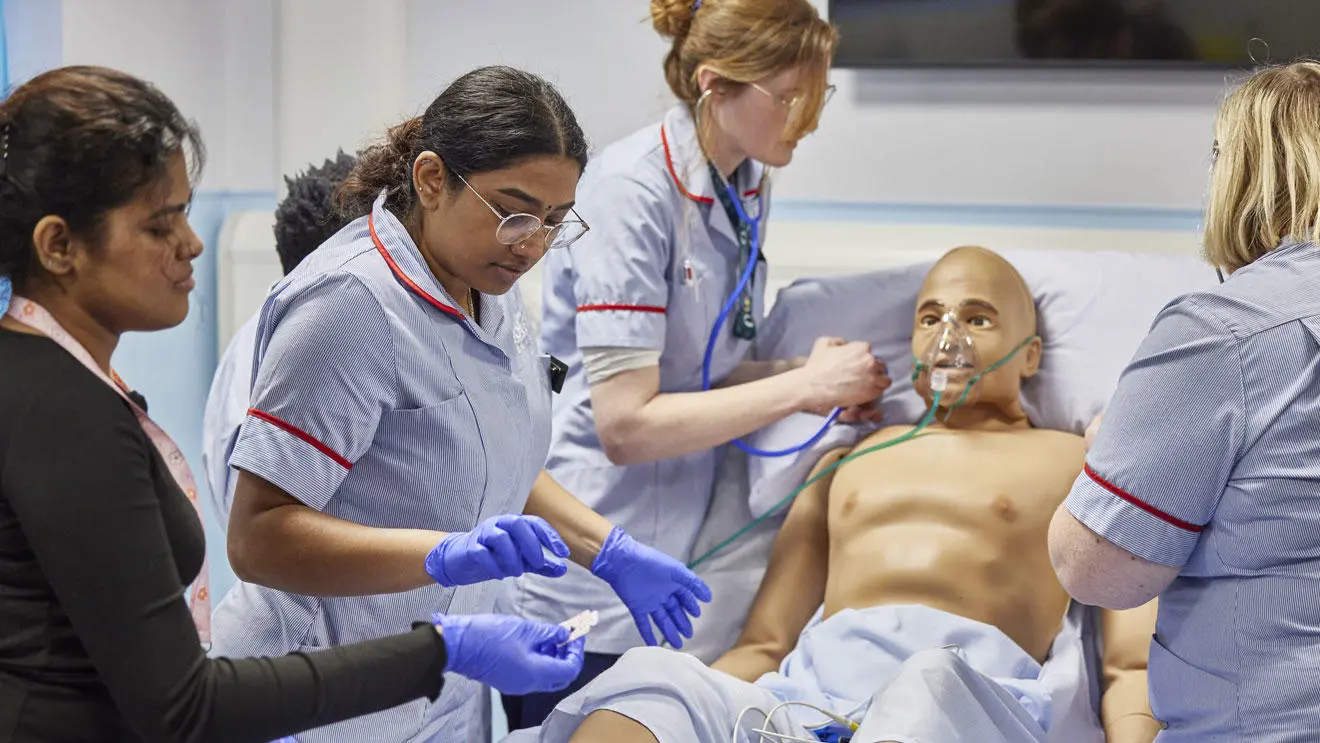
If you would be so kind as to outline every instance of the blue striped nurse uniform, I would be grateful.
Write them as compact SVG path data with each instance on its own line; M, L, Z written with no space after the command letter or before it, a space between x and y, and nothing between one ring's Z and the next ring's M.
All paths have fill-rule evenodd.
M554 431L546 470L572 494L639 540L679 560L687 562L707 510L724 446L669 459L620 466L608 460L597 433L587 377L579 348L608 347L659 352L659 391L664 394L702 390L702 362L709 334L726 299L736 287L741 256L735 227L715 197L716 185L697 141L694 123L684 106L670 110L663 120L610 145L591 161L578 187L578 210L591 215L592 227L572 249L552 252L544 259L542 349L569 364L569 371L561 394L554 400ZM553 580L527 574L517 579L516 612L543 622L597 609L600 622L587 637L587 652L616 656L644 643L629 612L608 585L572 563L566 575ZM754 342L732 335L733 317L722 327L712 358L711 381L718 382L752 354ZM769 210L768 194L758 193L763 165L748 159L735 177L748 214ZM753 320L759 324L764 310L766 262L756 265L749 295Z
M381 196L369 215L347 225L274 288L260 314L250 411L244 422L229 463L271 482L307 506L345 520L374 527L465 531L493 515L521 511L548 452L551 396L547 367L536 352L536 340L516 289L501 297L481 296L478 324L463 315L432 273L402 224L385 206ZM273 655L345 644L409 630L411 622L429 620L433 612L482 613L491 611L502 585L495 581L453 589L433 585L400 594L336 598L303 597L240 581L215 610L214 653L235 656ZM421 699L390 710L299 734L300 743L486 740L489 734L489 695L475 682L451 676L434 704Z
M1066 501L1066 508L1095 533L1145 560L1182 569L1159 599L1157 628L1149 649L1149 686L1153 714L1167 724L1158 743L1210 742L1297 743L1320 740L1320 248L1312 243L1288 242L1234 273L1218 288L1181 297L1163 310L1120 381L1081 476Z

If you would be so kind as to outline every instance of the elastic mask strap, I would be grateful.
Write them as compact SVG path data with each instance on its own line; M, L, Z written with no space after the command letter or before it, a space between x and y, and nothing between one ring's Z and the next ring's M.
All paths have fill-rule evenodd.
M998 369L1009 361L1023 348L1038 337L1036 334L1031 334L1014 348L1005 356L979 373L972 377L964 387L961 397L948 409L942 421L946 422L954 410L966 400L972 387L986 375Z

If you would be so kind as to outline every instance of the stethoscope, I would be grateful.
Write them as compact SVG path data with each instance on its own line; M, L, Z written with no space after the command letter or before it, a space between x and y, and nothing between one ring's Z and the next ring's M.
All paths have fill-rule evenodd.
M744 208L740 196L728 181L724 181L723 186L740 221L750 229L750 256L732 293L720 312L710 333L703 360L702 371L702 389L708 392L711 388L711 364L717 338L729 315L737 305L753 276L759 257L759 236L764 210L759 208L756 220L750 218ZM749 455L764 457L777 457L790 455L799 452L820 440L842 412L842 408L835 408L818 431L800 445L778 450L764 450L750 445L740 439L733 439L732 444Z

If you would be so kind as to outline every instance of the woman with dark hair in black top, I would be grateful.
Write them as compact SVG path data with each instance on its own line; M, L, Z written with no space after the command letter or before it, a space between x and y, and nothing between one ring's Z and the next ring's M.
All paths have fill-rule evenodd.
M185 320L200 243L185 219L193 181L203 157L198 132L157 89L131 76L101 68L73 67L47 72L19 88L0 106L0 306L13 288L7 314L0 318L0 741L263 741L439 694L446 670L516 693L564 688L581 668L583 646L560 627L495 616L438 617L403 634L321 652L236 660L207 658L203 648L209 621L204 538L190 472L174 444L148 417L146 402L111 372L110 358L122 332L167 329Z

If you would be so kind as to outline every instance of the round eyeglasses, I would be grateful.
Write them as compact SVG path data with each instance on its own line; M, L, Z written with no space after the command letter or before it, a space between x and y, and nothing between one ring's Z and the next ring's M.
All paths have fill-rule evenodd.
M789 110L795 110L805 101L806 96L802 94L791 96L782 96L774 93L754 82L750 82L748 85L763 94L769 97L777 104ZM830 84L823 89L820 105L822 111L832 98L837 90L836 85Z
M534 215L526 213L503 214L496 208L462 176L454 173L460 180L500 221L496 229L496 238L502 244L509 246L518 245L528 241L540 230L546 230L545 243L547 249L566 248L583 236L590 228L571 207L570 211L577 219L565 220L553 225L546 224L542 219Z

